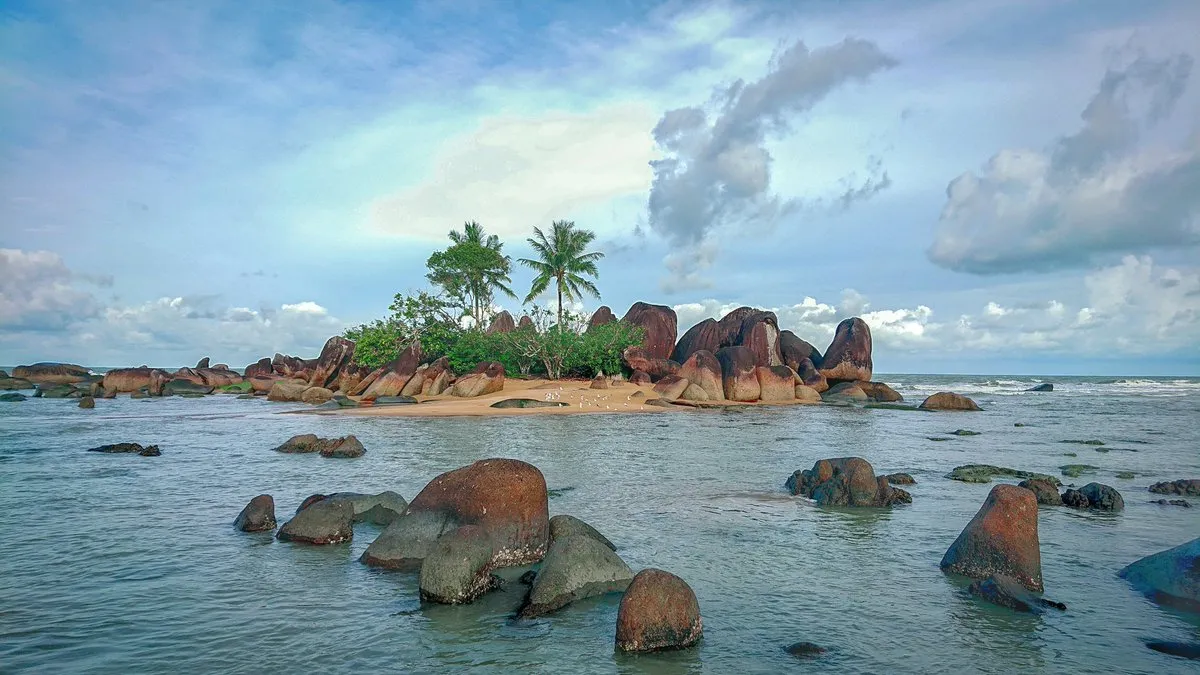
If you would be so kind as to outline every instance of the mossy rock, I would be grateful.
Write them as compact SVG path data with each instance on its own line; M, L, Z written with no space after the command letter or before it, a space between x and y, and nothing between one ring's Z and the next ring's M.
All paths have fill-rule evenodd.
M1079 444L1093 446L1102 446L1106 444L1102 441L1098 440L1081 440L1070 439L1059 441L1062 443L1075 444Z
M219 391L223 393L235 393L242 394L252 392L252 384L248 381L244 381L239 383L220 386Z
M920 409L916 406L897 403L870 403L862 406L865 409L878 409L891 410L914 411L919 411Z
M1065 452L1067 453L1062 453L1063 456L1070 457L1078 457L1077 453L1073 452Z
M1062 486L1061 481L1056 477L1048 475L989 465L963 465L953 469L945 478L970 483L990 483L993 478L1035 479L1047 481L1056 486Z
M1078 477L1086 473L1093 473L1099 467L1083 464L1067 464L1059 467L1062 475L1072 478Z
M569 406L568 403L560 401L548 401L526 398L515 398L498 401L490 405L490 407L499 409L514 408L524 409L529 408L563 407Z
M976 436L981 435L981 432L974 431L965 429L958 429L948 433L951 435L963 437L968 436Z
M1114 474L1114 476L1119 479L1130 480L1135 478L1137 474L1131 471L1119 471Z

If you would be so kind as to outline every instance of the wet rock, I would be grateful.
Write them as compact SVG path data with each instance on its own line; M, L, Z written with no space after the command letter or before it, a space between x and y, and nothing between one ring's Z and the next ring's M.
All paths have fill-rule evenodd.
M351 540L353 536L353 507L347 502L332 503L327 500L321 500L301 510L290 520L281 527L276 536L283 541L290 541L321 545L335 544Z
M783 366L777 317L774 312L764 311L759 311L745 317L740 328L736 343L749 349L755 356L757 366Z
M318 405L332 400L333 396L333 392L323 387L316 386L312 386L302 392L300 400L305 403L312 405Z
M1039 592L1043 590L1038 536L1037 501L1032 491L1010 485L997 485L991 491L981 508L946 552L940 564L942 570L975 579L984 579L996 575L1009 576L1026 588Z
M787 366L782 365L770 366L759 365L756 369L756 375L759 383L760 393L760 400L769 402L780 401L790 401L795 399L795 389L797 377L794 371Z
M1162 653L1174 656L1196 660L1200 660L1200 642L1157 641L1150 641L1145 644L1150 649Z
M829 381L858 381L867 382L871 380L873 374L871 333L868 326L862 319L855 317L841 321L838 326L833 340L826 352L819 370Z
M672 401L681 398L690 384L689 381L676 375L667 375L659 380L652 389L664 399Z
M87 381L89 376L88 370L80 365L50 362L41 362L30 365L17 366L11 373L11 378L27 380L35 384L72 384Z
M645 334L641 346L648 358L668 360L674 349L677 336L677 317L674 310L664 305L653 305L642 302L635 302L622 318L625 323L642 328ZM642 367L638 368L630 364L633 369L647 370ZM654 372L647 371L654 377Z
M903 396L886 384L881 382L857 382L858 386L867 396L871 401L886 403L897 402L904 401Z
M794 643L784 648L785 652L797 658L802 659L815 658L827 652L827 649L819 646L813 643L803 641Z
M1058 478L1048 475L989 465L962 465L954 468L946 477L952 480L971 483L989 483L995 477L1042 480L1061 487L1061 482Z
M1153 493L1171 495L1194 496L1200 497L1200 479L1181 479L1177 480L1155 483L1149 487L1149 491Z
M451 514L443 511L409 511L397 518L369 545L360 558L362 562L370 566L390 569L413 570L417 569L443 535L458 528L460 524Z
M1061 496L1062 504L1069 507L1079 509L1086 509L1090 507L1090 501L1083 493L1076 489L1067 489Z
M1032 479L1028 479L1019 483L1018 487L1024 488L1032 491L1035 495L1036 500L1039 505L1061 506L1063 502L1056 486L1052 483L1044 480Z
M1165 505L1178 506L1186 508L1190 508L1192 506L1190 502L1181 499L1175 500L1157 499L1159 500L1151 500L1151 504Z
M0 402L19 402L27 400L28 396L17 392L8 392L0 395Z
M1176 607L1193 612L1200 612L1200 537L1183 544L1138 560L1120 571L1118 575L1132 584L1135 589L1161 604Z
M1077 490L1068 490L1062 497L1062 503L1070 507L1097 510L1118 512L1124 509L1123 498L1117 490L1109 486L1092 482Z
M364 447L358 439L353 435L348 435L344 437L333 439L322 439L322 443L319 452L322 457L331 458L358 458L364 456L366 451Z
M534 580L525 604L519 612L521 618L531 618L550 613L580 599L625 590L633 579L633 571L608 545L586 534L571 534L554 538Z
M705 392L707 398L702 400L720 400L724 398L721 364L713 353L702 349L693 352L686 360L678 371L678 375Z
M274 448L274 451L283 453L294 454L313 453L321 451L323 441L314 434L300 434L290 438L282 444Z
M588 329L607 324L616 322L617 320L610 307L601 305L590 317L587 327Z
M1063 476L1073 478L1078 477L1086 473L1092 473L1099 467L1083 464L1069 464L1060 466L1059 468Z
M785 483L791 494L810 498L824 506L883 507L901 503L911 503L911 496L906 491L891 486L886 477L876 477L869 462L857 457L838 458L818 460L812 469L794 472Z
M22 378L0 377L0 390L7 391L25 390L34 389L35 385L31 382Z
M327 498L329 496L321 493L317 493L304 498L294 513L298 513L306 508Z
M757 375L757 367L755 355L747 348L740 346L724 347L716 353L716 357L721 366L724 398L733 401L750 402L759 400L761 388Z
M412 405L418 403L417 399L407 396L381 396L373 400L373 405L377 407L383 406L406 405ZM357 407L359 404L351 399L344 397L340 397L335 396L333 400L337 402L340 407Z
M702 321L691 328L680 337L670 357L672 361L683 364L699 351L706 351L711 355L724 346L721 342L721 332L716 321L710 318Z
M632 371L645 373L653 381L669 375L673 375L678 372L680 365L668 359L652 357L643 347L634 344L622 351L622 360Z
M207 395L212 393L215 388L202 384L198 384L189 379L183 378L173 378L164 385L162 392L163 396Z
M944 411L979 411L980 409L976 403L968 397L950 392L940 392L926 398L918 408L925 410Z
M161 451L157 445L142 446L141 444L135 443L124 442L120 443L104 445L88 449L87 452L96 452L110 454L137 454L141 456L161 456Z
M917 484L915 480L910 474L904 473L894 473L884 476L890 485L910 485Z
M423 561L418 579L421 601L442 604L466 604L498 586L498 579L490 574L495 553L493 543L484 529L474 525L464 525L440 538Z
M1106 444L1102 441L1098 440L1082 440L1069 439L1060 441L1061 443L1070 444L1076 444L1094 446L1103 446Z
M948 434L962 437L975 436L981 435L981 433L965 429L956 429Z
M616 645L619 650L630 652L645 652L689 647L700 640L703 631L701 614L694 592L681 578L665 571L649 568L638 573L627 588L619 607L617 620Z
M817 404L822 402L821 394L815 389L803 384L797 384L794 388L794 395L796 400L801 403L808 404Z
M256 532L273 530L277 525L274 510L274 502L272 496L268 494L262 494L252 499L243 509L234 521L235 528L244 532Z
M549 524L550 538L552 542L556 539L573 535L586 536L595 539L610 549L616 551L616 546L597 530L585 522L575 517L568 515L557 515L550 519Z
M370 494L344 492L328 495L324 500L349 503L353 511L353 519L355 523L365 522L383 526L389 525L402 515L406 510L408 504L400 494L390 491L386 491L374 495Z
M68 384L54 384L50 385L44 384L38 384L33 397L43 397L49 399L57 399L77 397L81 397L82 393L74 385Z
M791 330L782 330L779 335L780 350L784 365L788 366L800 373L800 364L806 359L816 366L822 362L822 354L811 344L797 336Z
M95 399L92 395L83 396L79 401L78 407L82 409L93 409L95 406Z
M506 310L502 310L491 318L488 325L487 332L489 334L508 333L516 330L516 324L512 315Z
M857 382L841 382L834 385L822 394L822 400L829 402L842 402L865 403L870 399Z
M502 409L507 408L532 408L555 407L565 407L569 405L568 403L559 401L548 401L524 398L515 398L498 401L490 405L489 407Z
M983 580L975 580L968 586L968 592L974 596L996 605L1022 612L1041 614L1046 606L1061 610L1066 610L1066 605L1041 598L1022 586L1017 580L1001 575L995 575Z
M310 387L306 382L295 380L279 380L274 382L270 389L267 397L269 401L278 402L301 402L304 391Z
M487 395L502 391L505 381L505 372L503 366L497 362L484 362L479 364L473 372L459 378L450 389L449 394L458 397L475 397Z
M1053 383L1041 383L1030 388L1026 391L1033 392L1048 392L1053 391Z

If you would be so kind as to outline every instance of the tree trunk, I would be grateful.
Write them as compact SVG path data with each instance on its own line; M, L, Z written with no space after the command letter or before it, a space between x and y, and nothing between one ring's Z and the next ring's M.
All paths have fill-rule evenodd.
M557 298L558 302L557 319L557 330L561 333L563 329L562 324L563 319L562 300L562 280L560 276L557 281Z

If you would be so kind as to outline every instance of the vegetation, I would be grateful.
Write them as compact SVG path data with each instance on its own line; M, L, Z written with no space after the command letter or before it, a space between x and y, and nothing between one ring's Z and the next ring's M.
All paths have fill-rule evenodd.
M402 351L414 346L424 354L442 355L446 353L462 331L452 315L452 306L444 299L425 291L410 295L396 294L389 308L391 314L384 319L353 327L345 331L345 337L355 342L354 362L360 366L379 367L399 357Z
M592 231L577 229L573 221L553 221L549 238L540 228L534 227L534 237L527 240L540 259L520 259L521 263L533 269L537 274L532 283L531 289L524 302L528 303L547 290L551 282L555 282L557 293L557 327L561 331L563 324L563 299L573 301L582 299L584 292L599 299L599 290L584 276L599 277L595 263L605 255L599 252L585 252L586 247L596 238Z
M434 252L428 259L426 265L429 270L426 278L434 285L442 288L449 305L461 312L459 316L472 318L472 329L483 330L491 313L495 290L513 298L517 297L510 288L511 258L502 254L502 244L496 235L486 235L483 227L475 221L465 222L463 232L451 231L449 237L453 243L447 250Z

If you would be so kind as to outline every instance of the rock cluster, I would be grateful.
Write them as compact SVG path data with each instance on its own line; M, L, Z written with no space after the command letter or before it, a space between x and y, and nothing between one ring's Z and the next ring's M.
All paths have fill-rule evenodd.
M811 469L795 472L787 479L786 486L792 494L807 497L824 506L882 507L912 502L909 492L891 486L886 476L875 476L871 463L859 457L846 457L820 460Z
M300 434L292 437L280 445L274 448L274 451L287 454L319 453L322 457L335 458L355 458L363 456L366 451L360 441L353 435L330 439L319 438L314 434Z

